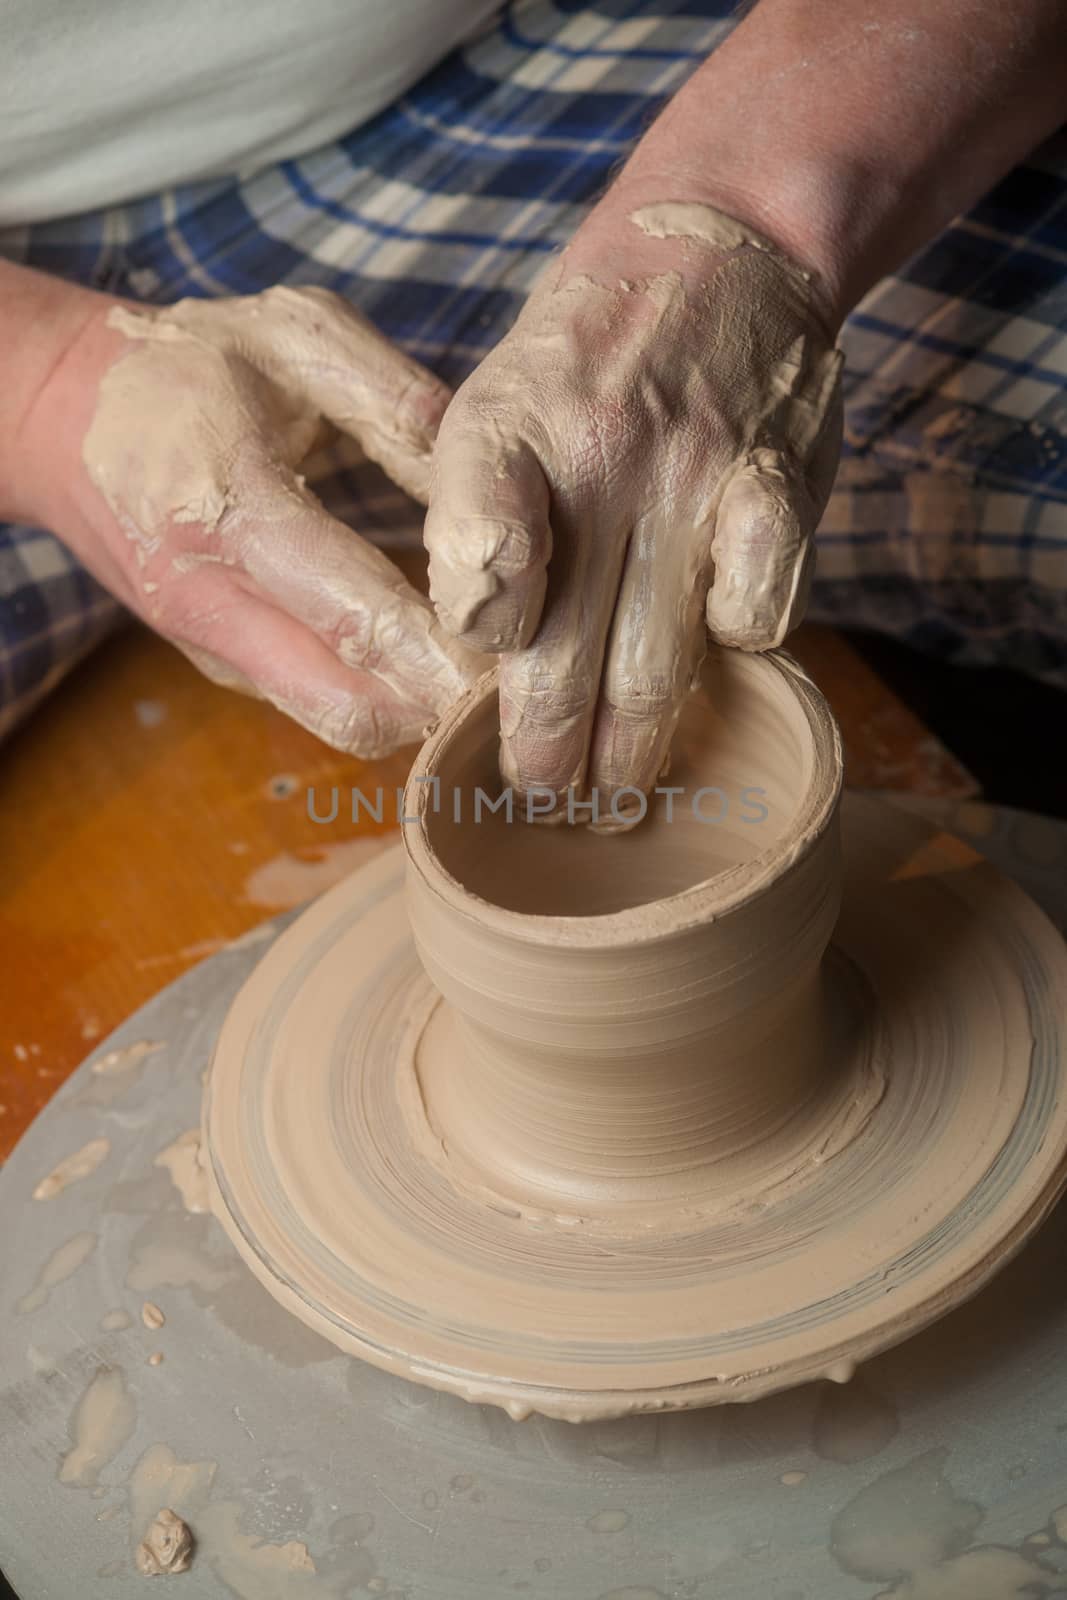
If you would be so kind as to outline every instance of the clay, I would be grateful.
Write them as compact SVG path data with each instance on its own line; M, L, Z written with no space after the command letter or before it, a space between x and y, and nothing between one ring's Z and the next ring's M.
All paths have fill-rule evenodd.
M166 1169L179 1192L185 1209L192 1213L201 1213L210 1209L206 1178L200 1158L200 1130L190 1129L157 1154L154 1165Z
M190 1285L208 1293L220 1288L231 1274L231 1268L197 1247L197 1241L156 1232L132 1246L126 1281L128 1287L141 1293L158 1291L163 1288L180 1288Z
M213 1461L185 1462L179 1460L169 1446L158 1442L149 1448L137 1462L131 1474L128 1487L130 1523L134 1530L144 1528L152 1522L163 1507L169 1505L185 1518L195 1516L196 1521L212 1489L217 1464Z
M56 1249L45 1262L33 1287L15 1303L16 1315L26 1315L38 1310L46 1304L53 1289L73 1275L84 1263L97 1247L97 1236L94 1232L84 1231L77 1234Z
M1067 994L1067 963L1059 936L1020 892L917 820L853 799L845 812L843 912L838 916L840 748L823 702L789 658L713 651L680 721L671 780L682 789L751 783L763 790L766 817L752 826L730 812L716 825L662 811L631 833L591 839L584 830L533 829L498 818L457 826L421 777L438 776L443 794L491 782L497 745L492 679L472 691L423 748L409 785L405 906L396 854L381 856L310 909L274 946L236 1001L219 1038L204 1107L212 1206L252 1270L283 1305L340 1347L396 1372L523 1416L534 1410L575 1421L759 1395L817 1376L847 1384L859 1360L912 1332L976 1289L1044 1216L1063 1186L1067 1099L1061 1055L1036 1046Z
M984 1516L980 1504L958 1497L944 1471L949 1451L937 1448L888 1473L856 1494L835 1518L831 1533L831 1551L843 1571L869 1582L882 1581L891 1586L880 1590L876 1600L1024 1600L1048 1590L1054 1578L1053 1569L1017 1550L994 1545L971 1545Z
M118 1048L107 1052L93 1062L92 1071L98 1075L122 1074L141 1064L145 1058L166 1048L162 1041L143 1040L126 1047Z
M608 1509L595 1514L587 1520L586 1526L590 1531L598 1533L615 1533L623 1531L630 1523L630 1516L626 1511Z
M210 1499L217 1468L214 1461L182 1462L166 1444L153 1445L136 1465L130 1479L130 1519L136 1529L165 1514L160 1508L168 1499L179 1511L169 1513L195 1528L197 1554L233 1592L247 1600L293 1600L300 1595L347 1595L354 1581L368 1576L369 1561L359 1553L348 1563L335 1564L330 1574L316 1574L316 1565L306 1543L296 1538L276 1543L245 1532L241 1525L242 1509L235 1501Z
M675 238L711 246L717 249L736 250L746 245L771 254L784 261L789 259L767 241L734 219L706 205L694 202L680 202L664 201L644 206L630 214L630 221L648 236L660 239Z
M70 1425L72 1448L60 1459L59 1482L80 1487L92 1487L97 1483L100 1470L115 1457L132 1434L136 1417L134 1402L127 1389L121 1369L103 1367L97 1372L76 1406Z
M343 1600L357 1583L365 1582L374 1568L364 1552L354 1552L344 1561L333 1560L328 1571L319 1573L306 1543L298 1538L275 1543L245 1531L242 1525L242 1506L230 1499L210 1499L218 1465L213 1461L180 1461L170 1447L159 1442L148 1449L134 1467L129 1484L130 1526L141 1530L166 1506L195 1532L197 1568L203 1563L214 1571L227 1589L244 1600L297 1600L306 1594L310 1600Z
M183 1573L191 1566L194 1547L192 1532L186 1523L169 1508L161 1508L135 1551L135 1564L139 1572L147 1576Z
M61 1096L5 1171L14 1256L6 1278L9 1299L33 1283L45 1255L77 1226L101 1230L97 1254L37 1319L3 1318L9 1414L0 1430L26 1461L5 1502L6 1572L31 1596L42 1553L60 1594L104 1600L145 1583L132 1569L133 1549L148 1521L95 1523L121 1492L128 1467L156 1440L167 1440L184 1458L219 1457L216 1494L241 1501L240 1526L249 1537L305 1541L318 1570L311 1599L358 1537L368 1566L394 1594L417 1590L429 1571L434 1600L452 1587L465 1600L503 1600L521 1576L538 1593L587 1600L628 1583L754 1600L869 1600L899 1580L863 1581L844 1575L827 1551L831 1519L861 1488L935 1444L951 1446L945 1469L958 1495L986 1508L974 1541L1039 1555L1030 1538L1067 1500L1067 1465L1056 1425L1067 1413L1061 1354L1067 1319L1060 1268L1067 1218L1062 1207L1002 1277L942 1324L864 1367L850 1385L825 1390L843 1401L861 1380L900 1409L900 1435L879 1455L856 1466L821 1461L811 1451L818 1386L700 1415L647 1416L579 1427L533 1419L515 1426L496 1407L476 1407L389 1376L333 1350L264 1293L210 1217L188 1217L153 1157L172 1135L195 1123L205 1049L263 946L248 952L240 979L228 957L214 965L224 980L214 992L202 974L153 1007L126 1037L168 1038L171 1054L146 1120L139 1113L69 1110ZM67 1416L93 1370L87 1355L124 1364L140 1413L138 1430L101 1480L106 1499L51 1482ZM138 1320L143 1297L122 1288L130 1246L160 1239L164 1226L230 1266L232 1287L219 1294L160 1290L153 1297L168 1313L165 1375L139 1365L152 1346ZM108 1132L114 1148L104 1177L47 1209L30 1201L33 1184L78 1142ZM99 1318L121 1301L135 1316L130 1338L98 1335ZM175 1591L224 1589L199 1544L193 1572ZM632 1522L622 1533L594 1534L584 1524L603 1509L625 1510ZM128 1199L139 1211L112 1212L112 1179L140 1172ZM200 1512L168 1491L161 1498L200 1535ZM272 1353L290 1341L313 1359L294 1368ZM50 1372L28 1354L29 1337L48 1352ZM780 1474L806 1468L806 1485L782 1486ZM1061 1566L1066 1553L1057 1546L1039 1559ZM439 1494L440 1510L429 1516L428 1486ZM545 1578L533 1556L552 1558ZM126 1575L95 1578L105 1565Z
M34 1200L46 1200L54 1198L72 1184L78 1182L91 1175L106 1158L110 1151L110 1140L101 1137L89 1141L62 1162L35 1187L33 1194Z
M447 1004L432 1007L409 1063L411 1137L454 1187L539 1225L546 1221L639 1238L724 1215L787 1188L859 1134L885 1087L877 1059L860 1060L847 1080L826 1072L829 1037L820 963L838 911L836 804L842 759L834 731L788 667L752 670L743 662L731 670L737 736L718 725L710 760L703 706L694 705L675 742L670 783L680 791L668 822L665 800L635 834L597 840L493 820L464 828L415 804L421 824L409 830L408 914L423 967ZM472 714L451 741L445 791L492 781L476 764L492 746L485 719ZM718 824L699 820L687 798L713 785L725 795L700 815L726 814ZM743 790L758 791L767 814L754 822L729 801ZM748 747L762 733L766 751ZM794 777L802 800L790 804Z

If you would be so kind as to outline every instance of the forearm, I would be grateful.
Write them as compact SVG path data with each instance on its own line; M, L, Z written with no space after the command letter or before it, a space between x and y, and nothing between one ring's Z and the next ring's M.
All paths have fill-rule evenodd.
M1017 0L999 7L982 0L762 0L673 100L636 150L604 204L609 214L597 223L608 231L622 213L661 200L698 201L728 212L777 243L816 275L830 319L839 322L869 287L968 206L1058 125L1064 114L1067 44L1062 0Z
M47 428L40 440L31 425L41 394L57 389L51 381L64 363L76 358L83 335L109 297L22 266L0 260L0 347L3 351L3 382L0 386L0 520L26 520L41 517L47 476Z

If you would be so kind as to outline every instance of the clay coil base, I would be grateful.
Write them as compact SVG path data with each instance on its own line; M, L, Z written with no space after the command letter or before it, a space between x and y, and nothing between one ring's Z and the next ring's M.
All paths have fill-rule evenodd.
M342 1348L388 1370L470 1399L575 1420L754 1398L821 1375L846 1376L852 1364L904 1338L974 1293L1038 1226L1065 1184L1067 1060L1062 1044L1067 958L1061 937L1024 894L955 839L871 798L844 798L844 904L826 971L841 1016L838 1111L847 1115L847 1085L884 1072L884 1090L831 1155L805 1147L788 1182L640 1227L516 1213L450 1177L447 1157L425 1133L411 1065L421 1027L440 1010L416 956L406 918L401 850L379 858L315 904L280 938L238 996L220 1035L205 1100L205 1143L216 1212L246 1262L282 1305Z

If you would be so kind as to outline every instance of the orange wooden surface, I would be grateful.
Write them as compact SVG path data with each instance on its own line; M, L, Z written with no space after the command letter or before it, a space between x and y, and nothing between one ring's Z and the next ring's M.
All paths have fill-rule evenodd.
M306 813L309 786L326 807L331 786L390 789L404 780L410 752L372 765L336 754L265 705L208 684L177 652L146 631L131 627L82 665L0 754L0 1159L79 1060L132 1011L192 965L278 910L309 897L357 865L386 830L362 818L357 831L342 805L336 822L319 826ZM820 629L805 627L790 645L827 694L844 730L849 780L856 785L954 795L975 793L969 777L841 639Z

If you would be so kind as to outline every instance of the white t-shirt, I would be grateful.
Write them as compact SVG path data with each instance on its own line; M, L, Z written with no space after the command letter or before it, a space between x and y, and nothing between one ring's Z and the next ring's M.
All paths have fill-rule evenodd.
M345 133L381 110L493 13L500 0L0 0L0 227L73 214L138 197L177 183L234 173L247 174L280 159L300 155Z

